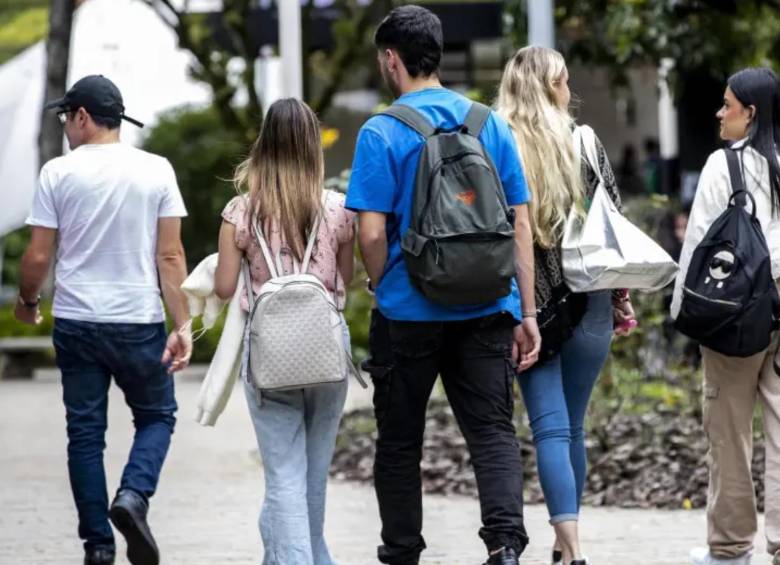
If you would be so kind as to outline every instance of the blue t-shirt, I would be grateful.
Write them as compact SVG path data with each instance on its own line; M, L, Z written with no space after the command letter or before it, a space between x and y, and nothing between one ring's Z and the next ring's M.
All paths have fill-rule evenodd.
M388 257L383 274L376 290L376 297L379 309L389 319L403 321L444 321L470 319L504 311L511 313L516 319L521 320L520 296L514 279L510 295L490 303L462 306L443 306L429 300L411 283L400 246L402 235L409 229L417 165L424 143L422 136L393 117L379 114L370 118L359 131L346 202L347 209L385 213L388 245ZM514 138L506 122L492 112L479 138L497 168L509 206L524 204L530 199ZM436 127L449 128L462 124L471 105L471 101L458 93L444 88L431 88L405 94L395 101L421 111Z

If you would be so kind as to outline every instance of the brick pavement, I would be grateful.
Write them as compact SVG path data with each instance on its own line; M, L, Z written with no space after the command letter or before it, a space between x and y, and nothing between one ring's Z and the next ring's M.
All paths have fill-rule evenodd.
M158 494L153 500L150 518L166 565L260 564L260 543L255 524L262 494L262 474L243 397L236 394L216 428L201 428L191 419L198 383L186 378L178 380L179 422ZM64 414L57 381L52 377L30 381L0 383L0 565L80 564L82 557L66 472ZM680 565L686 563L688 548L702 541L705 529L703 512L601 509L587 508L583 510L582 542L594 565L650 564L655 565ZM378 538L379 524L373 490L364 486L335 483L329 489L327 532L333 554L341 565L371 565ZM425 532L428 545L422 564L475 565L483 561L483 550L476 533L480 523L476 500L460 497L426 497ZM132 434L132 424L119 392L113 387L109 413L110 425L106 458L110 489L116 485ZM543 506L527 507L527 526L533 542L524 555L523 564L546 564L551 535ZM770 563L762 553L753 563ZM763 540L758 539L759 550L763 550ZM123 554L118 564L126 564Z

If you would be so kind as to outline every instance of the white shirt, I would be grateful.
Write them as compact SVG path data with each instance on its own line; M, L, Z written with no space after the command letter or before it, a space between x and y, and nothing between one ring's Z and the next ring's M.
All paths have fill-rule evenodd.
M183 217L187 215L173 169L167 159L121 143L81 146L67 155L51 160L42 168L30 215L26 221L27 225L58 229L53 315L58 318L105 323L156 323L164 320L156 263L157 222L161 217Z
M672 317L676 318L679 313L682 297L682 289L694 250L704 238L714 221L726 210L732 191L725 151L719 150L711 154L702 170L687 226L685 238L679 262L680 270L676 280L671 308ZM756 202L756 215L761 225L770 253L772 276L776 281L780 276L780 209L777 215L772 216L771 190L767 160L750 146L737 153L743 166L745 187L753 196ZM733 145L736 150L745 144L745 139ZM750 211L751 204L747 203Z

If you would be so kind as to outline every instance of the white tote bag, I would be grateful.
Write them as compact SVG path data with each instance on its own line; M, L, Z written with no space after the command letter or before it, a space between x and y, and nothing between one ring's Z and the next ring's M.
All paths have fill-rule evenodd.
M664 249L621 214L606 190L598 162L595 134L589 126L580 126L575 129L573 136L575 155L579 157L582 146L590 166L597 175L599 182L585 218L572 210L567 220L562 243L562 262L565 282L573 292L587 292L599 290L624 288L648 291L660 290L674 280L679 267Z

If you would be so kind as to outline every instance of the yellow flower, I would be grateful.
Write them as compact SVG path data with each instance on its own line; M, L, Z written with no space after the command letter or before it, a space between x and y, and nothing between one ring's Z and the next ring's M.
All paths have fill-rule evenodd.
M330 148L338 141L340 134L339 129L333 128L323 127L321 131L321 141L323 149L326 150Z
M689 498L685 498L682 505L684 510L691 510L692 508L692 503L690 499Z

